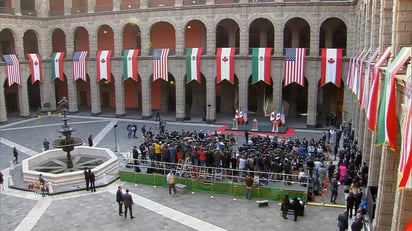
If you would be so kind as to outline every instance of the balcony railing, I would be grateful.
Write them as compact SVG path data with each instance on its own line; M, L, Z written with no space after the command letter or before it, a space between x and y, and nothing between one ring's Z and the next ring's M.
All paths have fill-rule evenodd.
M14 8L2 7L0 7L0 14L14 14Z
M184 0L183 3L183 5L204 5L206 4L206 0Z
M249 3L263 3L274 2L274 0L249 0Z
M152 0L148 2L148 7L150 8L167 7L174 7L175 5L175 1L173 0Z
M122 10L126 10L139 9L140 7L140 1L137 1L133 3L121 3L120 8Z
M49 16L59 16L64 15L64 10L56 10L52 11L49 11Z
M33 9L22 9L21 12L22 15L31 16L37 16L37 11Z
M215 0L215 4L226 4L239 3L239 0Z
M71 10L71 14L83 14L88 12L88 11L87 7L75 7L77 8L72 8Z
M94 12L111 12L113 10L113 6L112 4L110 5L96 5L94 10L96 11Z

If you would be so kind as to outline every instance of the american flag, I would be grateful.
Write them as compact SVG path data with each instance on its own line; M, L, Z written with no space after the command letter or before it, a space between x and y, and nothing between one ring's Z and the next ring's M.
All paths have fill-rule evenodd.
M73 55L73 80L81 79L85 81L87 81L86 74L87 73L86 69L86 57L88 53L88 51L75 51Z
M304 78L305 60L305 56L306 48L286 48L285 68L284 77L284 86L286 86L290 84L291 83L295 82L302 86L304 86Z
M153 81L155 81L158 79L163 79L168 82L168 54L170 49L168 48L164 48L162 49L154 49L153 58Z
M20 85L21 84L20 65L16 55L14 54L10 54L8 55L3 55L3 57L6 63L7 68L7 72L8 84L10 86L15 83L19 84Z

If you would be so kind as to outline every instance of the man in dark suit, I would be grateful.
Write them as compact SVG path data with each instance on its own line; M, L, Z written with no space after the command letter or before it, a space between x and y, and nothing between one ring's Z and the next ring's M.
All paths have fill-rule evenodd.
M84 174L86 185L86 189L88 192L89 188L90 179L89 175L88 170L86 167L84 170Z
M88 174L90 182L90 188L91 192L96 192L95 181L95 175L91 170L90 168L88 171Z
M133 219L134 219L134 218L132 214L132 206L134 203L132 197L129 193L129 189L126 189L126 193L123 196L123 201L125 208L125 219L127 216L127 212L129 208L130 212L130 218Z
M122 212L123 214L122 210L123 196L122 187L120 186L118 186L118 189L116 195L116 200L119 206L119 216L122 216Z

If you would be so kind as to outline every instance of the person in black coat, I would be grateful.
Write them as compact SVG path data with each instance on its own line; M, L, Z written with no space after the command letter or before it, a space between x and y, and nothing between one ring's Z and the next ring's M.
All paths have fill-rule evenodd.
M349 195L346 200L346 204L348 213L349 214L349 218L352 218L352 213L354 205L355 199L355 197L352 191L351 193L350 191Z
M126 189L126 193L123 196L123 201L125 208L125 219L127 216L127 212L129 209L130 213L130 218L133 219L134 219L133 215L132 214L132 206L134 203L132 197L129 193L129 189Z
M123 212L122 212L123 196L122 187L120 186L118 186L118 189L116 195L116 202L118 203L119 207L119 216L122 216Z
M293 201L292 208L294 211L294 221L297 221L298 214L300 214L301 210L301 206L300 202L297 197L294 197Z
M286 194L281 205L282 216L284 219L288 219L287 216L289 208L291 208L291 204L289 198L288 194L287 196Z
M84 169L84 174L86 185L86 190L89 191L90 180L89 173L87 168Z
M90 168L88 171L88 173L90 181L90 188L91 192L96 192L95 181L95 175L91 170Z

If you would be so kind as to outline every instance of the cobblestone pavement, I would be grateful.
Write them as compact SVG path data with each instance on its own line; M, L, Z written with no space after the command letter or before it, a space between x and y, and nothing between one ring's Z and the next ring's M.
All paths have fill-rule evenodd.
M19 161L42 151L42 141L46 137L50 142L58 137L57 131L62 123L60 118L51 116L47 117L11 121L0 126L0 167L4 176L6 189L0 193L0 230L151 230L292 230L296 231L305 230L336 230L336 217L344 209L331 207L308 205L305 210L305 216L299 217L297 223L290 217L286 220L280 217L280 205L276 202L270 201L268 207L259 208L254 200L247 200L241 195L236 197L224 195L214 195L213 199L209 193L194 193L188 192L183 195L169 196L166 188L122 182L118 180L108 186L99 188L93 193L86 191L78 191L45 197L29 192L11 189L7 187L10 162L12 158L12 147L16 146L20 153ZM126 126L130 123L136 123L139 129L144 124L148 127L157 124L153 121L134 120L129 118L90 117L79 114L70 116L70 125L77 130L72 134L86 141L89 134L93 134L96 146L109 148L113 150L116 142L120 152L125 151L131 151L133 145L139 145L142 138L132 139L127 139ZM125 218L118 215L115 194L118 184L131 190L134 201L133 212L135 219ZM197 123L168 122L168 129L185 129L211 131L218 129L221 125L217 124L206 124L199 120ZM297 130L295 136L320 137L321 130ZM116 139L113 125L113 121L117 122ZM243 135L236 138L243 139ZM232 119L228 118L227 123Z

